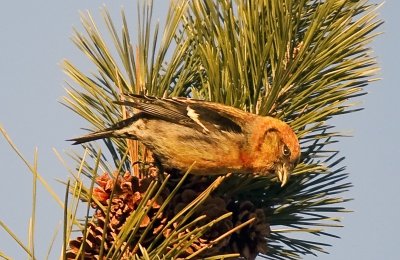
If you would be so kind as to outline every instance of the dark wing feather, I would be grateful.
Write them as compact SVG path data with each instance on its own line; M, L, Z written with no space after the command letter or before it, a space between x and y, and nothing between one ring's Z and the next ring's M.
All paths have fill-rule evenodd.
M204 106L205 102L198 102L200 103L187 104L185 105L194 111L197 115L198 120L204 124L208 128L221 131L241 133L242 129L240 125L221 111Z
M133 94L126 94L131 99L128 101L119 101L115 103L136 108L146 114L168 121L191 127L199 131L207 133L209 131L243 132L240 124L234 120L237 116L223 112L233 110L239 113L244 113L246 112L223 105L205 101L182 98L158 98Z
M156 103L141 103L129 101L116 101L115 103L135 108L139 110L148 115L165 120L174 121L179 122L188 118L185 115L170 108L166 108Z

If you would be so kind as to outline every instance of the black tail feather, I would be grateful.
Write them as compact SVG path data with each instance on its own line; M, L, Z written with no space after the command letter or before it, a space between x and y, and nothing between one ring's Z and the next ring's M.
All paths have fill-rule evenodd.
M124 136L118 136L114 136L114 132L128 126L139 119L139 118L143 117L143 113L139 112L131 117L124 120L120 121L114 125L109 128L95 132L79 137L66 140L67 141L74 141L73 145L75 145L100 139L112 137L119 137L124 138ZM125 136L125 137L133 139L135 139L134 136Z
M75 145L92 141L105 138L112 137L113 137L113 134L114 130L104 130L102 131L96 132L79 137L66 140L69 141L74 141L73 145Z

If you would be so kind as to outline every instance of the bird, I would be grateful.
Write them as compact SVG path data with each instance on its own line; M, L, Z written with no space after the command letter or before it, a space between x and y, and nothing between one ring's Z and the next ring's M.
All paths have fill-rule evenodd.
M114 103L135 109L135 113L130 117L102 130L68 140L74 141L74 145L105 138L125 138L137 140L144 144L155 156L165 169L177 169L183 172L190 170L190 174L203 175L221 175L231 173L260 175L265 176L275 174L282 187L288 182L291 173L298 162L301 154L298 138L294 131L288 124L281 120L270 116L262 116L247 112L235 107L209 101L182 97L164 98L129 93L125 94L125 99L113 102Z

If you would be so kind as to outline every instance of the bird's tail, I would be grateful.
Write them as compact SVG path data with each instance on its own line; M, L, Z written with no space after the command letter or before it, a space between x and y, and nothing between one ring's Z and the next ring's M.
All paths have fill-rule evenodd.
M67 140L68 141L74 141L73 145L75 145L79 144L96 140L111 137L113 137L114 129L112 129L106 130L108 129L100 131L91 133L80 137L74 138Z
M128 127L143 116L143 115L144 114L139 112L131 117L121 121L108 128L95 132L79 137L70 139L66 141L74 141L73 145L79 144L96 140L106 138L112 137L116 137L136 139L136 136L125 133L127 135L125 136L120 133L118 135L118 131L127 127Z

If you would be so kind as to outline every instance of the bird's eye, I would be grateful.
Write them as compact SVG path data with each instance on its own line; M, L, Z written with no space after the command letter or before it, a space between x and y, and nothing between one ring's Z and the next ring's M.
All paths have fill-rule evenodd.
M285 157L289 157L291 153L290 150L287 145L284 145L283 148L283 154Z

